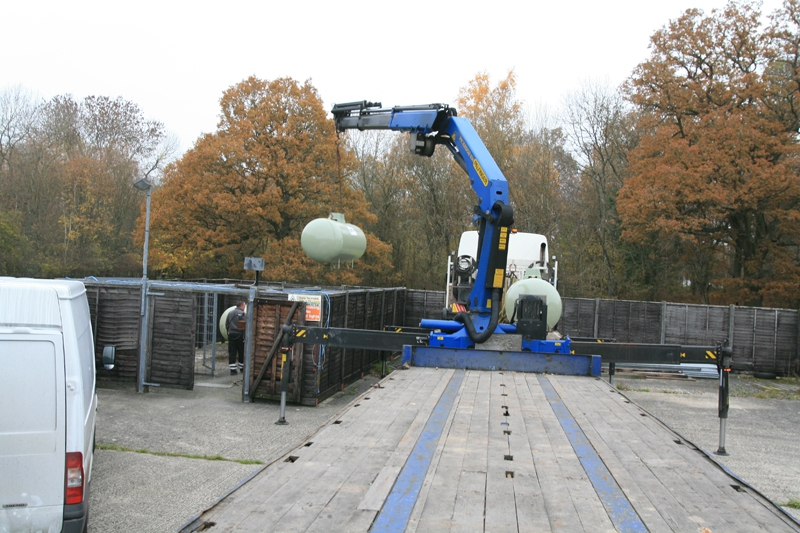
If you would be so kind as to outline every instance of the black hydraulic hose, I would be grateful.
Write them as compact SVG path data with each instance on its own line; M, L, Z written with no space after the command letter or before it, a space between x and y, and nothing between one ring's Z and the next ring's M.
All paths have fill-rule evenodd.
M471 340L477 344L485 342L489 339L494 332L499 320L500 295L501 293L500 289L493 289L492 294L492 309L490 321L485 331L479 333L476 331L472 322L472 318L467 312L459 312L454 318L454 320L463 323Z

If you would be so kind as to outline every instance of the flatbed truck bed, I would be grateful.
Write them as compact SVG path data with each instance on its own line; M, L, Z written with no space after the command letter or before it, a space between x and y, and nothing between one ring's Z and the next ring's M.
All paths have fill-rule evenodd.
M800 532L800 524L774 504L600 378L502 371L461 370L414 367L393 373L360 397L306 441L233 491L184 528L183 532L326 532L548 532Z

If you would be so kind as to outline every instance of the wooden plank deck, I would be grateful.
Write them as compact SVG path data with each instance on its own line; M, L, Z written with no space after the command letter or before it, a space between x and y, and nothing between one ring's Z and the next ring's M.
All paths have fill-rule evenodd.
M800 526L772 503L724 471L713 460L597 378L498 372L414 368L393 373L301 446L267 468L209 510L183 531L236 532L460 532L699 532L800 531Z

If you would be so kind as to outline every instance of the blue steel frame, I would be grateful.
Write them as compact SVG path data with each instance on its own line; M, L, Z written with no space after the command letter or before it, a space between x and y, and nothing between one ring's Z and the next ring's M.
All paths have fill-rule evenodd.
M569 375L601 376L601 357L594 355L571 355L568 351L559 353L547 353L500 351L475 349L466 351L460 349L419 346L403 346L402 362L413 366L478 370L498 370ZM551 343L555 341L539 341Z

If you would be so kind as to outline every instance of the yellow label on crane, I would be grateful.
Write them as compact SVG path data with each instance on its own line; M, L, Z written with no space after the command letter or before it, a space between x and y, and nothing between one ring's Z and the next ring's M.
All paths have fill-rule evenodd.
M499 288L503 287L504 277L505 274L504 269L495 269L495 273L493 281L493 288Z
M498 249L500 250L504 250L507 248L508 240L508 227L501 227L499 236Z
M473 166L481 180L484 186L488 187L489 181L487 176L479 163L477 159L472 159Z

